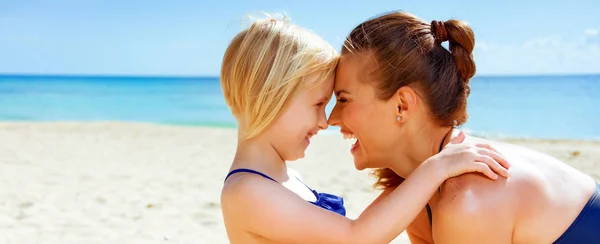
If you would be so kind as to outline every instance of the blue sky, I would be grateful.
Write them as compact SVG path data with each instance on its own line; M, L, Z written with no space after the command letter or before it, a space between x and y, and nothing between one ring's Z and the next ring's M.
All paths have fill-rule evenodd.
M438 1L374 1L329 1L321 0L287 1L173 0L118 1L114 0L94 1L57 0L49 1L15 0L1 0L0 5L0 73L71 74L210 76L218 75L222 55L229 41L242 27L243 15L262 12L287 13L295 23L316 32L339 49L346 34L356 25L374 15L393 10L406 10L428 21L455 18L469 22L476 35L475 58L479 75L550 74L600 73L600 0L553 1L549 0L510 1L474 1L470 0Z

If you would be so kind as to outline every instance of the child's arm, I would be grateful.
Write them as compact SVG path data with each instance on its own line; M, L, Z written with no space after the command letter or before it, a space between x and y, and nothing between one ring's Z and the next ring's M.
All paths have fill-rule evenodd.
M249 232L276 242L293 243L389 243L406 228L423 208L439 186L448 178L468 172L481 172L493 179L495 175L490 168L506 176L507 172L501 165L509 166L505 160L486 145L470 146L463 144L449 146L439 154L430 158L420 166L399 186L386 197L366 211L356 220L351 220L340 215L310 204L293 193L273 182L252 176L242 176L229 185L223 196L222 206L225 218L236 218L235 224Z

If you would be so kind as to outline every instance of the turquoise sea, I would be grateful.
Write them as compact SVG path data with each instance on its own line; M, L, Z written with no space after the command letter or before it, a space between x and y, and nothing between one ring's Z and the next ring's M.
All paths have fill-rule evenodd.
M236 124L223 99L218 77L129 77L73 76L9 75L0 75L0 120L7 121L130 121L199 126L235 127ZM462 127L475 133L494 136L600 140L600 75L578 75L573 76L477 76L471 80L471 95L468 102L469 121ZM328 106L328 112L332 110L334 99ZM329 131L337 131L339 128L330 127Z

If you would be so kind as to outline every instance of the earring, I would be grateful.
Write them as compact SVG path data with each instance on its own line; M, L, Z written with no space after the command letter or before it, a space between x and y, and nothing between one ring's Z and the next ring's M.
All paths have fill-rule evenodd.
M400 116L398 116L397 119L397 121L401 121L402 117Z

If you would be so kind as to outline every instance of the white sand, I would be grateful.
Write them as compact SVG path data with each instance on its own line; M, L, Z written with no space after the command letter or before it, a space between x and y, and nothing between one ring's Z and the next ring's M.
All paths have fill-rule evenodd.
M128 243L228 243L222 220L219 204L219 193L235 149L236 130L108 122L104 123L0 123L0 244L51 243ZM345 198L349 217L355 218L379 193L371 188L373 181L366 171L358 172L353 167L349 143L336 134L317 135L312 141L305 159L290 163L291 167L301 172L306 182L315 189L341 195ZM521 140L511 140L550 153L600 180L600 142ZM407 236L401 235L393 243L408 243Z

